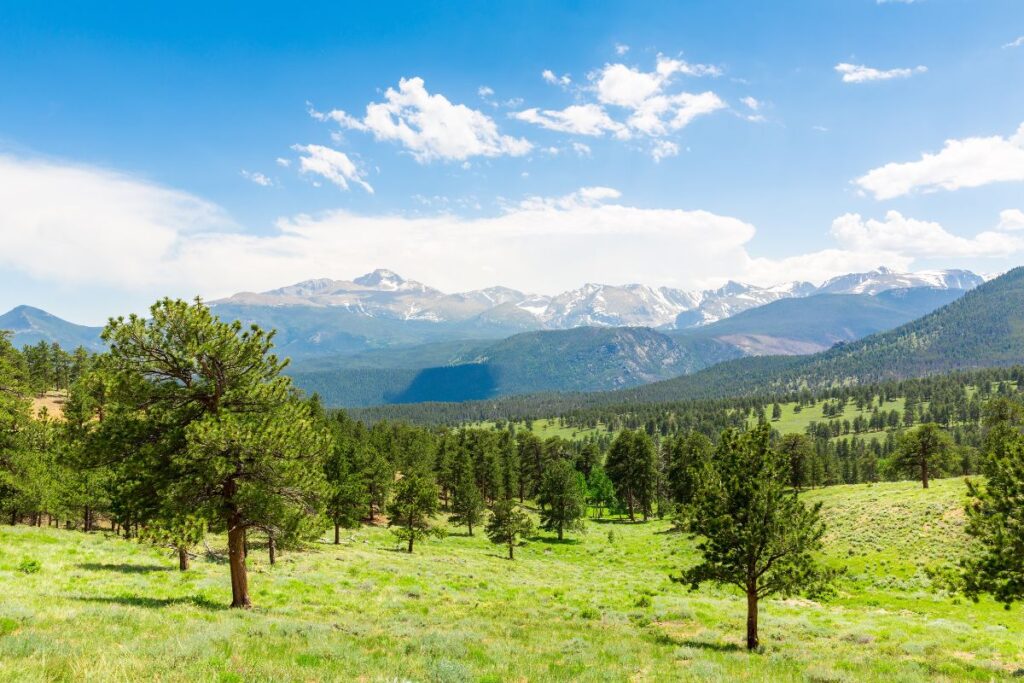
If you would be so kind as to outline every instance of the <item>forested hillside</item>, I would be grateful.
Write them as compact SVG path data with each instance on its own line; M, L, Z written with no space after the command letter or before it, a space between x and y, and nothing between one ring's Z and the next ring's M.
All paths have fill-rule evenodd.
M741 352L726 344L707 338L674 338L647 328L605 328L583 327L569 330L522 333L497 342L449 342L391 352L370 352L353 358L351 367L331 369L326 359L300 362L290 372L297 385L309 392L317 392L327 405L356 407L390 403L413 403L427 401L457 402L544 391L597 391L638 385L698 370L716 362L737 357ZM424 361L444 361L433 366L423 366Z

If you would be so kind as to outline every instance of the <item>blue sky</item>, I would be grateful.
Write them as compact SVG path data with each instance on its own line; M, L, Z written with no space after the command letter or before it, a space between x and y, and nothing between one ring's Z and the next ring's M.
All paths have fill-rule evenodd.
M131 4L27 3L6 7L0 29L0 309L27 302L84 323L143 307L158 294L213 297L315 277L349 278L385 266L450 291L499 284L548 293L590 281L704 288L731 278L761 283L823 277L883 264L910 269L962 267L993 273L1020 263L1024 243L1024 4L1018 0L823 1L759 3L720 1L675 3L334 3L298 8L253 4L227 9L187 3L157 10Z

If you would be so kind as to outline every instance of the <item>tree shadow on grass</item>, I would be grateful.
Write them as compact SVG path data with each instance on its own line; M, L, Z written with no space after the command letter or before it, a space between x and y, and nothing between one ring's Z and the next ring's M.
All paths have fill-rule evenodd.
M592 518L588 518L588 521L598 524L604 525L611 524L617 524L632 525L645 523L642 520L630 521L628 517L618 518L607 517L601 518Z
M568 538L558 539L557 537L545 536L532 536L526 539L527 541L554 545L577 545L581 543L580 539L572 538Z
M116 604L157 609L177 605L189 605L211 610L223 610L230 609L226 604L216 603L202 596L187 596L171 598L156 598L140 596L76 596L71 598L77 601L104 604Z
M112 563L81 563L76 566L82 569L93 571L109 571L128 574L139 574L157 572L163 572L176 571L178 567L153 565L147 565L123 563L118 564Z
M665 632L659 632L654 637L655 642L661 645L681 646L724 653L745 652L746 649L734 643L726 643L711 641L700 640L691 638L675 638Z

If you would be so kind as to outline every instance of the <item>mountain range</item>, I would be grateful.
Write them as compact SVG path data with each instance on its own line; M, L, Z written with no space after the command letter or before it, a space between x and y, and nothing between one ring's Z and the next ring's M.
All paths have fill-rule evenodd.
M243 292L211 303L216 307L309 307L341 310L369 318L456 324L476 321L482 328L491 325L529 329L564 329L586 326L680 329L708 324L777 300L819 294L877 294L886 290L924 287L940 289L968 290L984 282L982 277L965 270L954 270L901 273L883 267L873 271L836 277L818 286L803 281L763 287L731 281L716 289L688 290L632 284L618 286L588 283L577 289L550 296L525 293L505 287L493 287L450 295L382 268L352 280L313 279L262 293Z
M428 401L461 401L546 391L592 392L639 385L692 373L746 355L812 353L906 323L961 297L964 291L916 288L870 294L828 294L779 300L699 328L668 331L639 328L580 327L567 330L524 332L499 341L442 342L400 349L381 349L343 357L326 356L297 361L290 370L297 385L320 394L329 405L355 406Z
M546 391L592 392L633 387L690 374L745 356L811 354L902 325L949 303L984 281L979 275L957 270L905 274L883 269L842 276L818 285L803 282L764 288L732 282L714 290L690 291L634 285L617 286L592 284L553 296L529 295L502 286L451 295L382 269L349 281L311 280L261 293L242 293L210 304L219 317L275 329L278 354L294 359L289 372L301 388L320 393L329 405L354 406L425 401L458 401ZM103 349L99 328L74 325L38 309L21 306L0 317L0 328L12 331L15 345L56 342L67 348Z

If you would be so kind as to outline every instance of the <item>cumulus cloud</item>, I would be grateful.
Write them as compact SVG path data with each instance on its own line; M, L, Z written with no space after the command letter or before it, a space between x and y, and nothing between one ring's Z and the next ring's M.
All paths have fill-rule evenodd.
M269 177L259 172L251 172L243 169L240 174L248 180L258 185L265 187L271 187L274 183Z
M543 70L541 75L543 80L549 84L558 85L565 87L571 85L571 77L567 74L563 74L562 76L558 76L550 69Z
M512 118L537 125L549 130L587 136L600 136L608 132L620 137L628 136L629 132L626 126L613 120L600 106L593 104L571 105L563 110L541 110L533 108L511 113Z
M762 103L755 98L751 96L746 96L741 99L741 102L752 111L757 111L762 107Z
M660 163L662 159L670 157L677 156L679 152L679 147L676 143L666 140L657 140L652 147L651 153L652 157L656 163Z
M461 161L474 157L522 156L533 148L528 140L501 134L492 118L463 104L454 104L442 95L428 93L422 78L400 78L398 89L388 88L383 101L367 105L365 115L359 119L339 109L324 113L311 110L310 115L319 120L335 122L344 128L371 133L376 140L394 142L402 145L420 164L436 160Z
M755 257L748 250L756 228L746 220L698 209L660 209L635 206L612 187L585 187L561 197L529 197L490 215L460 216L446 211L433 215L366 215L344 210L284 217L257 232L240 230L218 207L194 196L109 170L0 155L0 276L21 287L8 286L0 295L21 297L27 282L42 282L61 291L58 300L110 314L139 309L160 295L218 297L242 290L263 290L312 277L349 277L383 264L448 291L461 291L500 283L530 291L558 292L591 280L613 283L636 282L692 288L714 285L729 277L767 285L795 279L820 281L837 274L884 265L905 269L918 260L1017 255L1024 251L1024 233L994 230L967 237L954 235L940 225L891 212L879 220L852 215L838 217L830 230L836 244L833 248L781 258ZM1016 222L1020 213L1004 213L1003 218Z
M615 51L617 55L622 56L629 52L631 46L624 44L615 44Z
M886 70L881 70L863 65L857 65L849 63L839 63L833 68L842 75L842 81L846 83L861 83L906 78L915 74L928 72L926 66L918 66L911 68L897 68Z
M917 258L964 258L997 257L1020 251L1024 243L1020 238L995 231L986 231L969 238L954 235L938 223L907 218L897 211L887 211L884 220L864 219L858 214L846 214L836 219L832 224L831 233L844 249L856 252L882 251Z
M344 190L349 190L349 183L355 183L371 194L374 192L372 186L364 180L364 175L354 162L344 153L321 145L311 144L307 145L294 145L293 149L303 154L299 160L299 169L301 173L320 176Z
M590 146L584 143L574 141L571 145L573 150L578 156L585 157L590 157L592 153Z
M1024 122L1014 134L1010 136L973 137L947 140L942 150L935 154L925 153L918 162L890 163L870 171L853 182L863 190L873 194L876 199L889 199L909 194L916 190L927 192L976 187L997 182L1024 181Z
M681 130L697 118L727 108L726 103L714 92L677 92L671 86L677 76L700 77L721 75L721 69L713 65L697 64L658 54L653 71L645 71L622 63L606 64L588 75L590 86L578 88L577 97L591 97L593 101L574 104L560 110L532 108L510 114L513 118L551 130L575 135L600 136L609 134L624 141L638 137L663 138ZM670 141L652 140L649 151L656 162L678 152L678 145ZM541 76L550 83L568 85L567 77L557 77L554 72L546 69Z
M1003 45L1003 49L1010 49L1019 47L1024 46L1024 35L1023 35L1008 43Z
M1008 209L1000 212L1000 218L997 229L1004 231L1011 231L1024 230L1024 211L1017 209Z

